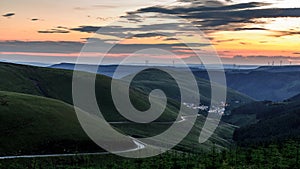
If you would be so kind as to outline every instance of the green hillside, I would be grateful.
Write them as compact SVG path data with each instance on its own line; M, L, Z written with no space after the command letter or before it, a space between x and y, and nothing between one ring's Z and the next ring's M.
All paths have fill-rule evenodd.
M165 92L168 97L180 102L180 93L178 84L171 76L164 72L160 70L156 69L148 69L141 72L133 78L132 88L137 89L142 92L148 93L157 88L161 89ZM210 82L204 79L198 78L196 76L196 81L197 81L200 94L200 98L201 104L210 105L211 99L211 86L218 89L218 90L224 88L224 87L214 83L210 83ZM229 105L228 109L232 109L253 101L253 99L245 95L235 91L227 87L227 101L226 101ZM178 72L177 75L179 79L183 81L184 86L183 87L183 91L190 93L194 92L189 87L189 82L186 81L185 73Z
M9 155L39 154L89 152L97 152L103 151L89 139L82 129L78 121L75 113L73 107L63 102L52 99L31 95L8 92L0 92L0 122L0 130L2 133L0 139L0 156ZM194 151L209 150L210 145L214 143L220 147L228 147L231 143L234 127L225 123L221 123L217 130L213 135L211 139L204 144L200 145L197 142L205 118L200 116L197 121L191 132L176 148L177 150L190 151L193 147ZM114 124L113 126L124 133L138 137L146 137L157 134L168 128L172 124L161 124L151 123L146 125L131 123L126 123L124 124Z
M0 92L0 98L2 98L0 104L0 129L1 133L0 142L0 156L7 155L29 154L62 153L82 151L101 151L101 149L92 142L84 132L81 127L74 112L73 107L63 102L55 100L37 96L7 92Z
M73 73L72 71L56 69L35 67L22 65L10 64L4 63L0 63L0 91L8 91L29 94L47 97L63 101L67 103L72 104L72 77ZM118 121L125 120L121 115L111 112L117 112L112 101L110 91L110 85L111 79L105 76L97 75L96 82L95 81L97 99L101 109L104 115L108 121ZM148 99L141 99L143 93L131 92L133 105L134 104L140 107L149 107ZM170 113L166 116L162 116L160 120L167 120L163 118L173 117L174 120L177 115L173 113L168 106L166 112Z
M13 64L7 63L0 63L0 90L5 91L9 91L29 94L49 97L57 99L62 100L68 103L72 103L71 90L71 86L72 74L70 71L66 71L53 69L42 68L30 66Z
M0 63L0 90L17 92L44 96L62 100L68 103L72 103L72 94L71 92L73 71L58 69L44 68L21 65L12 64L6 63ZM162 88L167 93L172 94L168 97L178 99L178 91L176 91L176 84L164 73L158 72L155 70L148 70L139 75L134 79L133 84L142 92L146 92L153 88ZM199 89L201 96L201 100L206 103L210 102L210 84L208 81L198 78L197 79ZM242 104L253 100L249 97L230 89L228 89L227 97L229 102L240 101ZM108 92L110 85L111 78L101 75L97 75L96 85L96 91L99 90L99 94L103 89L107 89L106 93ZM182 77L183 81L186 78Z
M1 92L0 101L2 97L4 101L0 108L1 115L0 126L7 134L3 135L1 143L3 145L2 154L24 154L66 152L87 151L91 150L96 151L95 144L90 141L82 130L77 120L73 108L68 104L72 103L71 91L72 77L72 71L36 67L2 63L0 66L0 90L9 92ZM177 116L179 104L176 99L169 99L170 103L161 117L153 123L147 124L138 124L129 122L122 124L111 124L120 131L136 137L149 137L161 133L172 125L172 123L161 124L155 122L173 122ZM217 130L206 144L198 145L198 138L205 119L204 116L199 116L194 127L191 132L177 148L186 151L207 149L214 143L220 147L229 147L235 127L226 123L221 123ZM107 121L113 122L124 121L128 121L119 114L113 104L110 93L110 83L111 79L102 75L98 75L96 81L96 90L98 103ZM146 109L149 105L147 91L143 91L134 88L131 92L131 100L137 108ZM242 98L245 96L236 96ZM19 127L21 123L23 126Z
M278 102L267 102L269 101L262 102L258 102L243 106L234 110L231 116L228 121L239 118L239 123L235 123L238 125L243 122L240 128L237 129L234 134L234 139L240 144L245 145L262 143L278 141L289 139L299 139L300 133L300 101L294 99L295 97L287 100L290 101ZM244 120L248 117L248 120Z
M300 77L299 70L299 66L290 66L287 65L283 66L263 66L256 69L244 69L226 70L226 74L227 86L237 91L245 94L257 100L262 101L264 100L279 101L289 98L299 93L300 89L300 85L299 81ZM198 70L199 71L194 71L195 75L201 78L209 79L206 71Z

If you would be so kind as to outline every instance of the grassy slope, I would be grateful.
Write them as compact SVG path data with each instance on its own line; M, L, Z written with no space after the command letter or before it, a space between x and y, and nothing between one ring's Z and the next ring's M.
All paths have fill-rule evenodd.
M166 94L168 94L168 97L172 98L176 100L180 101L180 94L179 89L177 84L173 78L167 74L161 71L154 69L148 69L139 74L135 77L133 83L132 81L133 86L145 92L149 92L154 89L159 88L165 91ZM209 105L211 100L211 85L218 89L223 88L222 86L212 83L212 84L208 81L203 79L197 78L196 79L198 84L199 90L201 96L200 99L202 104ZM236 107L249 102L253 101L253 99L247 96L228 88L227 91L227 103L229 103L232 107ZM185 80L185 76L184 72L182 75L180 72L176 74L181 78L178 78L184 82L184 84L188 84ZM190 86L186 85L185 87L184 85L184 91L190 92L194 92L189 89ZM239 101L239 104L235 103L235 101Z
M8 92L0 92L0 96L8 96L4 99L8 101L8 105L0 105L0 129L1 133L0 142L0 156L9 155L40 154L51 153L98 152L103 151L89 139L82 129L78 121L72 106L60 101L37 96ZM209 145L213 142L222 147L226 147L231 143L226 140L230 140L233 132L233 127L224 123L223 122L217 131L208 142L203 145L196 145L204 119L201 116L192 131L181 144L177 146L177 149L187 151L192 149L193 147L195 151L202 149L210 149ZM124 132L130 135L144 137L155 134L156 132L168 127L169 125L160 124L160 125L151 124L147 126L143 125L138 126L135 124L120 124L115 126Z
M45 96L57 99L62 100L68 103L72 103L72 95L71 91L72 79L72 71L56 69L42 68L29 66L17 65L5 63L0 63L0 90L10 91ZM173 91L176 90L176 86L174 82L164 74L160 72L158 73L155 71L146 71L140 76L136 77L133 84L137 84L136 86L144 92L149 90L149 85L153 88L157 87L165 89L166 92L173 95L168 96L175 99L178 99L177 93ZM205 102L209 102L210 98L210 84L208 81L198 78L197 80L201 96L201 100ZM96 91L99 90L99 94L103 90L110 90L110 78L98 74L96 84ZM228 88L228 102L239 100L243 102L249 102L253 99L242 94ZM183 81L186 78L182 77ZM156 81L159 79L159 82Z
M72 71L56 69L34 67L30 66L18 65L13 64L1 63L0 66L0 91L8 91L29 94L48 97L51 98L61 100L67 103L72 104ZM101 109L108 121L115 121L126 120L121 116L113 112L117 112L113 104L110 93L110 85L111 79L105 76L97 75L96 82L95 81L97 100ZM143 94L135 92L131 92L132 96L132 102L140 107L149 107L149 104L145 97L141 98ZM177 115L172 112L171 108L167 109L168 116L163 116L160 120L166 120L165 118L173 117L173 120Z
M299 66L296 67L292 66L284 66L280 67L273 67L275 68L270 67L266 69L262 67L256 70L238 70L226 71L227 86L235 90L245 94L257 100L261 101L265 100L280 101L291 97L299 93L300 89L300 85L299 81L300 77L299 70ZM195 71L196 76L203 78L208 79L206 72L202 71ZM274 70L270 69L276 69Z
M68 103L72 103L71 96L71 88L70 84L72 77L71 72L64 71L52 69L48 69L35 67L22 65L18 65L6 63L0 63L0 90L6 91L10 91L29 94L49 97L57 99L62 100Z
M73 107L60 101L31 95L7 92L0 92L0 96L8 96L4 99L8 101L8 105L0 105L0 129L1 133L0 142L0 155L32 154L37 153L39 154L44 153L61 153L81 151L101 151L88 137L84 132L81 127L74 112Z
M240 107L237 111L233 111L231 120L240 117L244 117L239 120L241 121L245 120L245 117L253 117L248 122L244 121L244 123L240 128L235 131L234 135L234 139L240 143L244 145L261 143L274 141L283 140L291 138L299 138L300 132L300 100L297 100L297 97L294 97L284 102L258 102Z
M299 72L295 71L287 72L274 72L256 71L251 73L243 74L244 73L236 74L231 74L227 75L228 82L230 87L236 90L246 94L256 99L261 101L265 100L269 100L278 101L286 99L298 93L300 88L299 77L300 79Z

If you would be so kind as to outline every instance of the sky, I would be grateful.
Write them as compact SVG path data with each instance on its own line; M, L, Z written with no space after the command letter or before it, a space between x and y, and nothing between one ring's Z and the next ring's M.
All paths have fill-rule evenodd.
M300 0L262 0L258 1L246 0L155 0L142 1L138 0L115 1L101 0L63 0L59 1L41 0L1 0L0 5L0 60L20 62L39 62L46 63L75 62L85 44L94 48L80 55L86 58L87 63L97 63L97 57L105 55L107 63L119 62L130 55L143 63L148 57L160 62L174 60L174 56L189 63L199 64L198 56L209 57L213 55L218 55L225 64L300 64ZM145 50L155 48L167 51L162 54L158 51ZM104 50L113 45L113 49L107 55Z

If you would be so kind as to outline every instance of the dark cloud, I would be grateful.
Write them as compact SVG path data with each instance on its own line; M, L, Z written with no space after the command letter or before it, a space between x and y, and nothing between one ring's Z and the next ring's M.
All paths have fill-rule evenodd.
M215 42L220 43L226 42L230 42L239 40L241 39L225 39L221 40L215 40Z
M66 41L28 41L30 42L24 41L0 41L0 52L27 52L40 53L38 52L47 53L76 53L80 52L84 44L80 42ZM195 43L196 44L191 43L187 44L181 43L176 43L174 44L115 44L113 48L109 52L114 54L125 53L129 53L127 54L133 53L137 51L145 49L154 48L160 49L168 51L173 51L174 47L181 48L187 48L187 45L194 47L208 46L212 44L201 43L203 44ZM90 52L96 52L105 51L111 46L105 41L95 38L91 38L85 43L89 43ZM182 54L182 52L178 52L177 54Z
M57 33L61 34L70 33L70 31L66 30L54 29L50 29L52 30L44 30L38 31L38 33L45 34L50 34Z
M228 25L232 23L253 23L252 19L267 18L288 17L300 17L300 8L293 8L287 9L283 8L285 9L255 9L249 10L227 11L218 11L198 12L190 13L186 15L181 16L188 19L203 19L203 21L197 22L202 26L209 27L213 27L225 25Z
M177 38L166 38L165 41L172 41L179 40Z
M137 22L142 22L142 17L139 15L135 14L131 14L129 15L122 16L119 18L124 18L128 20L126 21L132 22L139 23Z
M55 28L62 29L67 29L68 30L70 28L62 26L58 26Z
M66 41L17 41L0 41L0 51L3 52L34 52L53 53L58 53L56 52L63 53L72 53L79 52L84 44L80 42Z
M204 44L194 43L196 44L191 43L187 44L181 43L176 43L174 44L115 44L113 48L110 51L110 53L118 54L119 53L127 53L129 54L146 49L150 49L152 48L159 49L167 51L174 51L175 48L181 48L189 50L190 49L186 46L188 45L192 47L199 47L208 46L212 44L208 44L202 43ZM96 42L94 40L93 44L90 44L90 49L92 50L94 49L93 53L94 52L98 52L102 50L100 49L106 49L106 45L104 41ZM185 54L187 53L179 52L174 52L172 53L179 54Z
M141 25L136 26L138 27L133 27L113 26L107 26L103 27L93 26L80 26L76 28L71 28L67 30L74 31L76 31L90 33L95 33L112 36L120 38L141 37L153 37L158 35L156 34L158 34L166 36L172 36L176 35L173 33L169 33L175 30L180 30L175 33L179 33L179 31L185 32L184 31L188 30L188 28L185 28L183 24L173 23L166 23L165 24L161 24ZM136 32L142 32L140 33L134 33Z
M59 62L63 62L68 60L70 62L76 62L77 53L81 52L81 50L85 43L74 42L68 41L67 42L61 41L53 42L55 41L26 41L0 41L0 55L2 59L9 60L13 60L26 62L26 61L46 63ZM175 49L185 49L187 48L186 44L180 43L174 44L116 44L110 49L108 54L115 54L119 57L107 57L106 60L111 60L107 63L115 62L116 60L121 59L138 51L142 51L140 54L145 54L145 56L154 57L160 55L156 50L159 49L166 51L174 53L172 54L189 56L193 54L188 53ZM94 38L88 40L88 52L96 52L100 54L104 52L112 46L105 41ZM87 55L85 59L87 63L96 63L100 59L97 57L92 57ZM190 44L188 45L195 46L205 46L210 44ZM155 49L155 53L153 50L143 51L144 49ZM144 59L143 55L141 55L141 58L139 57L136 59ZM70 55L71 53L73 57L65 55Z
M96 33L105 35L118 37L121 38L131 37L132 36L131 32L135 30L137 30L137 28L125 28L121 26L108 26L104 27L92 26L80 26L76 28L71 28L68 30L72 31L76 31L90 33Z
M174 35L173 33L166 33L160 32L162 33L150 33L136 34L132 36L135 37L142 38L147 37L155 37L162 36L166 37Z
M5 17L10 17L15 15L15 13L7 13L1 16Z
M205 6L210 7L217 7L225 5L222 3L222 2L214 0L207 0L209 1L205 1L204 4Z
M74 31L85 32L89 33L93 33L99 30L101 27L95 26L82 26L75 28L71 28L70 30Z
M197 6L189 7L177 7L173 8L153 7L149 7L140 9L132 13L139 13L152 12L170 14L182 14L198 12L212 12L238 10L247 9L252 8L265 6L269 5L269 3L251 2L249 3L244 3L232 5L224 6L226 5L220 4L215 7L210 7L204 4L201 4Z
M250 30L250 31L255 30L267 30L269 29L261 28L236 28L233 30L237 31L241 31Z
M277 37L289 36L294 35L300 35L300 31L272 31L274 34L268 36Z
M97 32L99 29L99 33L104 33L102 34L114 32L116 33L138 31L150 31L167 30L171 30L178 29L183 24L173 23L163 23L165 24L160 24L142 25L138 25L138 27L136 28L131 27L115 26L107 26L103 27L95 26L90 26L86 25L80 26L76 28L70 28L69 30L82 32L93 33Z
M250 23L254 23L258 22L253 19L267 18L288 17L300 17L300 8L267 8L270 3L251 2L249 3L243 3L232 5L224 5L212 7L209 7L202 4L184 7L152 7L144 8L140 9L135 12L131 12L134 14L150 13L167 14L176 15L183 18L190 20L194 24L199 27L203 30L219 31L220 30L226 31L245 30L266 30L262 28L240 28L245 26ZM262 8L256 8L260 6Z

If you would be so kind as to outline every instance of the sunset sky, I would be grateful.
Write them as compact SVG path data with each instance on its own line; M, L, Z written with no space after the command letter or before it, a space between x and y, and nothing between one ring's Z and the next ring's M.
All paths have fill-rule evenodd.
M209 50L215 49L225 64L266 64L274 62L278 64L281 60L285 64L300 64L300 0L267 0L263 1L241 0L222 0L218 1L208 0L150 0L146 1L136 0L119 1L97 0L63 0L59 1L41 0L1 0L0 5L0 33L0 60L7 60L23 62L38 62L47 63L74 62L82 47L90 37L91 41L101 41L102 47L108 44L118 43L117 47L107 56L112 58L123 58L139 50L150 48L158 48L173 52L180 58L186 59L189 63L193 63L194 53L177 39L175 35L182 36L191 44L203 42L194 49L207 55ZM198 28L207 40L200 39L189 30L191 24ZM90 58L103 54L96 51L89 54ZM162 59L169 56L161 55ZM174 19L172 16L180 17ZM91 58L90 63L94 62Z

